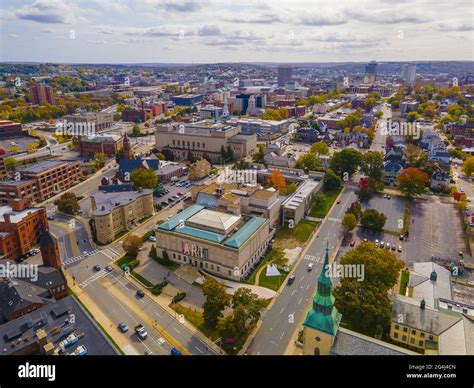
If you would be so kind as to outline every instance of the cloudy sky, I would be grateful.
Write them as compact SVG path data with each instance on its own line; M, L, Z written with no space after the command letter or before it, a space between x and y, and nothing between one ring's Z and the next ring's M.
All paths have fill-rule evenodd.
M35 61L86 63L178 62L193 63L278 61L285 62L317 62L348 61L473 60L473 2L468 0L284 0L108 0L0 0L0 61Z

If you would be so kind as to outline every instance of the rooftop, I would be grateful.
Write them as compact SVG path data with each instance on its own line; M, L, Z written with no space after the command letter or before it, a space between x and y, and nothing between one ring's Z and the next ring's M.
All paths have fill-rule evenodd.
M26 173L41 173L49 170L67 164L71 164L76 162L64 161L51 160L49 161L45 161L28 166L17 169L21 172Z
M114 209L121 206L134 202L137 198L148 195L152 195L153 190L149 189L143 189L135 191L111 192L96 192L89 195L94 198L96 206L96 210L93 211L93 216L99 216L104 215L110 213Z
M188 223L199 226L204 229L210 228L214 230L219 230L223 234L227 235L231 230L234 227L241 221L241 217L230 214L207 209L203 209L191 217L187 221Z
M6 214L10 214L10 219L11 223L18 223L20 222L30 214L32 214L41 210L41 208L30 208L23 210L19 212L14 212L11 207L12 206L6 205L2 205L4 206L0 206L0 222L4 222L4 215Z

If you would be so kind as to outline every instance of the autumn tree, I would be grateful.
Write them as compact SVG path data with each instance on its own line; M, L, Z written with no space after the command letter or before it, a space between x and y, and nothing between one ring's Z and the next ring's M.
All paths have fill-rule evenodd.
M136 257L138 253L140 248L143 246L143 242L140 236L133 234L129 234L124 240L122 244L122 246L127 255L134 257Z
M12 173L15 172L16 168L18 163L16 159L12 157L9 157L4 159L5 168L10 172Z
M472 177L470 176L474 175L474 156L469 156L464 162L462 166L462 171L466 176L467 177Z
M357 277L343 277L338 287L334 290L335 302L336 307L342 315L344 321L350 329L374 337L381 337L390 323L392 305L388 291L395 286L399 276L399 272L403 267L403 262L396 257L391 251L378 248L372 243L368 242L360 244L353 249L346 252L340 259L340 265L358 265L363 269L364 277L363 281L359 281Z
M405 169L399 174L397 178L398 186L399 191L403 193L407 198L412 198L423 193L425 188L429 182L429 176L425 173L416 168L410 167Z
M209 328L215 329L220 319L223 315L224 309L229 306L231 299L230 295L226 294L226 289L223 283L217 281L211 278L206 278L202 285L202 291L206 299L203 305L203 312L204 324Z
M94 165L96 170L98 170L105 166L105 162L106 163L108 158L106 154L101 152L96 152L94 155Z
M273 170L273 171L269 179L269 184L273 186L275 188L280 191L286 187L286 182L284 177L280 170Z
M57 207L59 211L68 214L72 215L77 213L79 211L80 207L77 198L74 193L66 192L60 198L57 202Z

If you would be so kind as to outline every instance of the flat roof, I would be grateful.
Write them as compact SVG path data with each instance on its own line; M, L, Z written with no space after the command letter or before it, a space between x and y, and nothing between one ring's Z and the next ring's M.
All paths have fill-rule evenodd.
M45 161L32 165L21 168L19 168L19 171L24 172L36 173L40 173L54 168L65 164L71 164L76 162L64 161L59 161L51 160L49 161Z
M40 208L30 208L23 210L19 212L16 212L12 210L11 206L7 205L2 205L4 206L0 206L0 221L1 223L4 219L3 215L8 214L10 214L10 219L12 223L18 223L31 213L34 213L40 211Z
M51 342L55 349L58 347L60 342L65 339L68 335L75 331L85 334L77 342L66 349L65 355L71 354L79 346L85 346L89 355L117 355L117 351L104 335L101 332L90 316L86 313L73 296L68 296L53 303L47 304L43 307L19 318L1 325L0 326L0 354L7 355L14 353L36 342L36 332L41 329L47 333L48 342ZM65 319L69 318L72 313L74 316L74 322L65 323ZM53 327L57 333L53 334Z
M135 201L139 197L152 194L154 190L148 189L142 189L135 191L108 192L104 192L100 191L89 195L95 199L96 209L92 214L96 216L104 215L110 213L113 209Z

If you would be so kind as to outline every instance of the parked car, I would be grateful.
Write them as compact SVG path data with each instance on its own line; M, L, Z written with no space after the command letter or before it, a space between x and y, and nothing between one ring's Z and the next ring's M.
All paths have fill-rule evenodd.
M398 250L397 248L398 252L402 252L402 246L400 245L398 245Z
M353 239L350 243L350 246L353 247L354 247L354 246L356 243L355 239L354 241Z
M295 277L296 276L292 275L290 276L289 277L287 283L289 285L290 285L294 282L295 278Z
M112 266L108 265L105 267L105 268L107 272L112 272L113 270Z
M123 322L119 323L118 326L119 330L123 333L127 332L129 329L127 324Z
M381 241L380 243L380 247L383 248L384 248L385 243L383 242L385 241Z
M393 251L395 251L397 249L395 244L392 244L391 249Z
M386 243L386 246L384 246L388 249L392 248L390 247L390 243Z
M152 242L156 242L157 241L155 236L151 236L147 239Z
M49 220L54 220L55 219L53 215L48 215L47 218Z
M399 238L400 241L404 241L404 236L402 235L400 235Z

